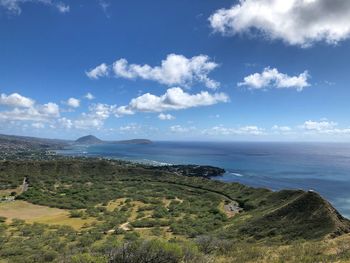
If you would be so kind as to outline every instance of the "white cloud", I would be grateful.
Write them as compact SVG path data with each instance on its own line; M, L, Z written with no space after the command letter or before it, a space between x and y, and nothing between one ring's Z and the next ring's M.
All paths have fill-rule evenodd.
M350 135L350 128L336 128L334 129L326 130L322 132L323 134L334 135Z
M176 87L168 89L166 93L160 96L152 95L154 94L147 93L135 98L130 101L129 105L125 106L118 107L115 112L117 115L132 114L136 112L162 112L172 110L177 110L203 106L207 106L216 104L220 102L228 102L229 98L225 93L219 93L211 94L205 91L192 95L183 91L181 88Z
M288 126L284 126L274 125L272 128L273 131L282 132L290 132L292 129Z
M174 115L169 114L160 113L158 116L159 119L162 120L172 120L176 118L173 116Z
M59 106L55 103L50 102L41 106L39 106L39 111L40 113L48 116L59 117L60 113L60 111Z
M116 116L116 117L120 117L124 115L131 115L135 114L135 110L132 107L128 106L121 106L117 108L115 112Z
M186 133L196 130L196 127L192 126L193 127L184 127L180 125L175 125L170 127L170 131L174 133Z
M69 119L65 117L61 118L57 120L59 127L61 127L65 129L71 129L73 127L73 123L72 120Z
M75 98L69 98L66 103L69 107L76 108L78 108L80 105L80 100Z
M0 105L2 105L14 107L22 107L27 108L32 107L35 103L36 102L32 99L27 97L25 97L17 93L14 93L9 95L3 94L0 95Z
M266 67L262 73L255 73L245 77L243 82L238 83L238 86L246 86L251 89L263 89L267 88L272 87L280 89L289 88L293 88L298 91L302 91L306 87L311 86L308 82L309 75L307 71L305 71L297 76L290 76L286 74L280 73L276 68L272 68Z
M303 122L305 123L299 126L302 130L303 128L307 134L315 134L338 135L350 135L350 128L338 128L338 123L331 121L325 120L315 121L310 120Z
M45 128L45 124L38 122L34 123L32 123L32 127L36 128L37 129L41 129Z
M264 129L260 128L256 126L244 126L246 127L241 127L235 132L238 134L247 134L256 135L260 135L264 134Z
M119 127L120 128L114 129L113 128L110 130L114 132L112 133L118 132L119 134L123 134L129 136L132 134L139 136L144 136L148 137L151 136L155 136L155 134L159 132L159 129L156 127L151 126L147 125L143 125L136 123L130 123Z
M65 4L61 2L60 2L56 4L56 6L60 13L66 13L70 12L70 6Z
M208 56L204 55L200 55L188 58L182 55L173 54L169 54L166 59L161 61L161 65L153 67L147 64L142 65L136 64L129 64L127 60L123 58L114 62L112 67L115 75L117 77L129 79L135 79L140 78L140 79L156 81L156 82L170 86L177 85L185 87L189 87L196 83L203 83L207 88L215 89L219 87L220 83L213 80L208 77L208 74L218 67L218 64L210 60ZM104 63L87 73L90 78L97 78L108 75L109 66Z
M272 127L271 128L271 134L278 135L278 136L282 135L284 136L297 135L297 133L295 129L289 126L285 126L275 125Z
M49 102L49 103L42 105L36 105L32 107L28 108L17 108L17 107L10 111L1 111L0 114L0 119L10 121L50 121L55 118L59 117L60 113L59 107L57 104Z
M305 121L303 125L301 127L306 130L311 131L318 131L333 130L338 124L334 122L325 120L321 121L317 121L307 120L309 121Z
M103 10L106 11L107 9L110 5L110 3L104 0L98 0L98 3Z
M8 110L4 110L0 111L0 121L4 122L8 124L15 123L20 124L24 127L28 127L30 126L36 128L45 128L43 123L54 122L60 115L60 110L59 106L55 103L50 102L45 104L36 104L34 100L30 98L21 95L17 93L14 93L9 95L3 94L0 95L0 106L2 105L12 108Z
M95 99L95 96L89 92L84 96L84 97L89 100L91 100Z
M0 7L4 8L10 12L14 14L19 14L21 13L20 2L16 0L0 0Z
M93 105L89 107L90 112L96 116L101 119L107 119L114 111L116 107L115 105L111 105L99 103L95 104L93 104Z
M135 123L133 123L123 126L119 127L119 131L124 132L130 132L137 133L141 128L141 126Z
M78 129L86 130L95 129L101 129L104 124L104 121L100 119L96 118L92 118L87 114L82 114L82 117L78 119L73 122L75 128Z
M75 128L80 129L85 129L85 130L93 128L94 129L100 129L103 127L105 120L109 118L111 114L115 112L116 106L114 105L110 105L99 103L95 104L94 104L89 107L89 112L87 113L83 113L78 119L73 121L73 124Z
M89 70L91 71L86 72L86 75L91 79L100 79L98 78L108 76L109 72L109 67L104 63L101 64L93 69Z
M209 129L203 130L203 132L201 133L208 135L261 135L265 134L264 129L260 128L256 126L246 126L235 128L228 128L221 125L219 126L215 126Z
M296 45L304 47L308 47L316 42L324 41L329 44L335 44L350 37L350 1L346 0L334 0L336 1L325 0L240 0L238 4L234 5L230 8L217 10L209 19L211 26L216 32L220 32L224 35L233 35L243 33L253 34L257 33L266 38L274 40L279 39L290 45Z
M98 0L98 3L100 7L101 7L107 18L109 18L110 17L108 13L107 12L108 9L110 5L110 3L104 0Z
M62 2L58 2L54 0L0 0L0 6L12 14L19 15L21 14L22 10L21 6L26 3L42 4L48 6L56 7L59 12L62 13L66 13L70 11L70 6L65 4Z

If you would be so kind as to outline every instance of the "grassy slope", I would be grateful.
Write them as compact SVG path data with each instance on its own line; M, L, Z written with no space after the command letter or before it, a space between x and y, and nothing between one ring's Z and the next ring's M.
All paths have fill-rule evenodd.
M8 258L4 262L47 262L39 256L58 258L62 251L67 254L82 250L98 254L116 244L122 239L129 240L137 235L149 239L160 238L164 240L177 240L179 246L192 247L194 239L188 237L204 234L208 234L221 238L211 244L205 244L204 247L212 245L215 249L203 257L215 262L345 262L350 259L349 247L350 235L340 235L349 231L349 221L345 219L326 201L317 194L312 192L286 190L275 193L265 189L255 189L235 183L230 184L199 178L184 177L162 172L146 170L141 166L101 160L59 160L61 161L19 162L0 162L0 186L18 186L22 181L24 176L29 176L31 188L21 196L25 201L0 204L0 217L6 206L11 218L25 216L28 223L36 222L69 225L78 230L78 235L67 228L55 227L46 228L35 223L31 226L18 222L8 227L12 237L3 241L0 233L0 258ZM225 219L222 209L223 203L228 200L237 200L245 210L238 215ZM81 208L87 219L69 217L68 212L61 208L70 209ZM129 227L130 231L116 235L114 229ZM83 222L88 224L79 230ZM4 230L0 222L0 232ZM197 247L202 251L203 244ZM29 251L24 258L25 251Z
M286 191L274 192L264 189L255 189L235 183L230 184L198 178L183 177L167 173L145 170L141 166L114 162L94 160L84 161L70 161L28 162L3 162L0 167L0 179L5 184L18 185L24 176L30 176L31 190L24 194L23 198L33 203L62 208L82 208L92 206L118 198L125 193L113 191L125 184L137 187L143 184L148 185L152 182L170 188L174 186L193 189L194 192L207 192L219 196L223 199L237 200L246 211L232 220L221 234L218 228L218 234L231 238L252 237L256 239L274 239L287 241L300 238L307 239L314 239L321 238L327 235L338 235L348 232L350 228L349 221L340 216L333 207L316 193L306 193L302 191ZM53 185L71 185L71 188L58 191Z

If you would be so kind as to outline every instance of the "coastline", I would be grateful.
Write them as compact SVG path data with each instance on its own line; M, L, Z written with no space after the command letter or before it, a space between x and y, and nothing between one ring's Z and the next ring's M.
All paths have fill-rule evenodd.
M346 217L350 218L350 207L348 202L350 198L347 185L350 186L350 182L347 175L348 167L345 157L348 151L342 152L337 151L338 148L331 148L325 155L313 154L318 150L319 146L314 149L307 144L306 155L302 145L283 144L288 150L292 146L296 148L295 152L285 153L281 149L282 155L274 156L281 150L273 144L270 149L268 144L257 144L250 143L246 145L242 143L228 145L230 152L226 153L226 145L212 143L208 144L204 143L163 143L155 142L151 145L102 145L82 146L56 151L58 155L103 158L156 166L184 164L207 165L224 168L227 173L210 179L226 182L236 182L256 188L265 188L274 191L289 189L315 190L332 203ZM327 175L328 166L333 168ZM300 158L296 160L293 156ZM268 148L261 148L262 145ZM327 157L327 162L323 159ZM233 148L233 154L230 153ZM335 164L331 163L335 160Z

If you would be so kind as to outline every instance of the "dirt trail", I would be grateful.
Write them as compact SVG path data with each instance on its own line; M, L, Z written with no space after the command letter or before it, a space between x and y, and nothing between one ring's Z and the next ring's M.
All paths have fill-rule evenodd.
M130 230L129 226L129 222L125 222L127 223L123 223L122 226L121 224L119 228L125 230L125 231L129 231Z

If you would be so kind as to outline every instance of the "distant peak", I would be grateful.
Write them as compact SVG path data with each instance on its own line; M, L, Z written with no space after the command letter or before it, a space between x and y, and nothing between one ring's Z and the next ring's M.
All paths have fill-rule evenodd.
M103 141L96 137L92 135L86 135L88 136L84 136L79 138L75 141L75 143L84 144L98 144L103 143Z

